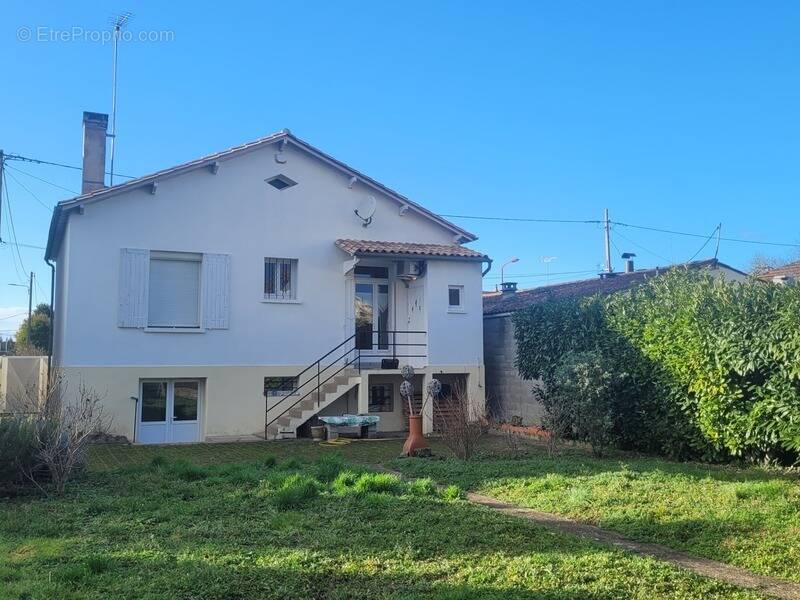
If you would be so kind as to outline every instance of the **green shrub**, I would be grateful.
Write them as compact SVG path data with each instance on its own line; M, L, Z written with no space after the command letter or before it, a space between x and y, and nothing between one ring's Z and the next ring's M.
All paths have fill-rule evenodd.
M353 488L355 492L364 494L373 493L381 493L401 495L404 491L404 485L400 478L396 475L388 473L362 473L355 482Z
M289 457L280 463L278 466L281 470L298 470L304 467L304 463L301 459L294 457Z
M339 474L346 467L344 459L340 453L334 453L321 456L316 462L314 466L315 474L318 480L325 483L329 483L335 480Z
M168 460L165 455L158 454L153 456L150 462L150 466L153 468L160 468L165 466L168 464Z
M338 494L346 494L352 492L360 474L350 470L344 470L339 473L332 483L332 490Z
M277 457L271 454L267 454L260 460L260 464L265 468L270 468L274 467L277 463Z
M558 300L535 305L514 314L518 369L523 378L543 380L545 391L541 394L551 423L578 437L597 436L602 443L680 457L696 456L714 459L742 458L790 463L800 456L800 319L800 286L767 284L756 281L728 282L707 272L673 269L628 291L601 298ZM575 394L588 392L595 397L592 406L605 405L600 431L579 433L582 424L568 416L581 401ZM609 398L612 391L625 401L614 402ZM628 382L616 380L624 372ZM567 414L567 423L560 421Z
M407 490L411 495L423 497L432 497L437 495L438 491L436 484L429 478L421 478L413 481L407 485Z
M448 485L441 493L441 497L446 500L458 500L464 498L464 493L458 486L454 485Z
M24 416L0 417L0 495L7 493L13 493L17 485L27 480L25 473L30 475L37 470L38 462L36 440L34 433L34 421Z
M319 491L319 482L313 478L306 475L298 474L294 474L285 478L282 484L272 495L272 501L275 507L279 510L285 510L293 508L298 508L318 495Z
M168 467L168 473L178 479L181 479L185 481L195 481L203 479L208 476L208 471L205 469L189 461L181 459L175 462Z

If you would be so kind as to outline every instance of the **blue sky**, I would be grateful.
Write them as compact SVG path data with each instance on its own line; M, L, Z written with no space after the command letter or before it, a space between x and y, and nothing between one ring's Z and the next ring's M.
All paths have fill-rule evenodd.
M131 33L166 31L169 41L122 43L120 60L117 171L133 175L144 174L285 128L437 212L447 214L566 219L600 219L605 207L617 221L709 235L720 221L724 237L800 244L798 188L800 149L800 4L737 2L273 2L214 4L84 2L44 3L6 1L0 26L0 53L4 56L0 100L0 146L5 152L77 165L81 162L81 111L110 111L111 46L91 39L105 29L114 11L132 10ZM557 257L550 264L552 282L589 276L603 261L602 231L597 225L516 223L453 219L481 237L473 246L490 254L497 265L514 255L521 260L506 271L525 288L545 283L543 256ZM51 205L71 194L32 176L75 191L81 186L78 171L11 162L7 181L18 242L44 246ZM615 226L613 253L635 251L639 267L686 261L698 251L704 240ZM15 328L27 300L26 289L5 284L19 282L11 245L0 246L0 336ZM746 268L755 254L794 258L798 248L722 242L719 257L738 268ZM49 298L49 273L39 249L19 248L24 270L34 270L39 278L38 300ZM8 206L3 208L2 238L10 241ZM485 282L493 288L499 268ZM713 255L712 243L698 257Z

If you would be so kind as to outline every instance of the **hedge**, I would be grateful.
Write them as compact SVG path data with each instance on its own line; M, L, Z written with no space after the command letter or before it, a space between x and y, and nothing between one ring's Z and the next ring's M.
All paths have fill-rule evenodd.
M753 460L796 461L800 450L800 286L769 284L755 280L728 282L707 272L674 269L626 291L604 297L560 300L534 305L514 314L518 369L523 378L543 380L545 392L538 392L549 414L557 411L554 402L567 403L575 392L576 357L594 366L581 372L599 377L603 369L631 375L621 384L607 388L617 401L599 399L616 410L616 418L603 421L613 430L612 442L617 446L684 457L695 456L710 459L746 458Z

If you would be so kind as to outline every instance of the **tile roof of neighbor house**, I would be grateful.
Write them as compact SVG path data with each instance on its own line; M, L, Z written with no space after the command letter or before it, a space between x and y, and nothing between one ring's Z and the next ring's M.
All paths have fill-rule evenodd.
M480 260L489 260L487 255L466 247L454 244L449 245L382 241L339 239L335 242L337 247L352 255L392 255L442 257L460 258Z
M788 277L798 279L800 279L800 261L794 261L796 262L789 263L783 266L768 270L758 276L759 279L765 281L772 281L778 278Z
M633 286L670 269L682 267L692 269L721 267L735 271L741 274L745 274L715 259L707 259L669 267L638 270L631 273L622 272L609 276L555 284L505 294L499 293L488 293L483 296L483 309L484 315L495 315L511 313L536 303L557 299L573 297L585 297L597 294L608 294L625 290Z
M52 216L45 255L46 260L55 259L70 209L77 209L82 205L104 199L135 188L150 185L159 180L178 175L186 172L220 163L232 157L283 141L290 143L338 169L359 180L370 187L391 197L399 203L451 230L465 242L477 240L476 235L458 226L399 193L295 136L287 128L259 139L146 175L109 187L96 190L58 203Z

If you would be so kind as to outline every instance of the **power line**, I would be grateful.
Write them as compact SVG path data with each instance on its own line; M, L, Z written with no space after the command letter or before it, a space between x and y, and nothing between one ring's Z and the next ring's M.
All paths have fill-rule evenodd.
M545 223L578 224L604 224L605 220L589 219L585 220L573 219L546 219L490 216L480 215L439 214L440 217L449 218L467 219L493 221L518 222ZM693 233L616 221L610 221L610 224L637 229L667 234L701 238L707 238L706 234ZM783 247L800 248L800 243L769 242L727 237L720 237L719 240L728 242Z
M651 231L668 234L700 238L708 237L704 234L691 233L673 230L638 225L621 222L613 221L613 224L637 229ZM771 242L750 240L736 238L720 237L719 240L737 243L742 243L758 245L764 245L795 248L800 246L800 244L794 243Z
M14 242L2 241L0 243L0 247L6 246L13 247L20 247L24 248L41 250L45 250L46 248L41 246Z
M19 248L14 224L11 204L7 186L7 180L3 179L3 187L6 197L6 204L8 212L10 228L18 260L23 273L27 272L27 270L24 266ZM23 281L23 278L17 270L17 274L19 281ZM14 255L12 251L12 260ZM15 269L16 271L16 264L14 264Z
M21 312L23 313L19 313L6 316L2 317L0 317L0 320L4 320L13 318L25 315L27 315L27 312Z
M518 279L523 278L548 277L548 273L529 273L527 274L509 274L505 275L505 279L514 278ZM549 273L549 276L555 276L579 274L596 273L597 269L593 269L589 270L571 271ZM483 279L498 279L502 276L496 275L494 276L487 276Z
M438 216L446 218L455 218L479 220L498 221L526 222L545 223L559 223L568 224L572 223L583 224L596 224L605 223L601 220L585 220L563 219L544 219L528 218L506 217L483 216L471 215L439 214Z
M43 201L34 193L22 183L11 173L9 171L8 175L21 187L26 191L42 206L49 211L52 212L53 208L47 204Z
M719 226L717 226L708 237L703 244L692 257L688 259L687 264L696 258L708 244L711 240L718 232Z
M619 232L615 230L614 232L616 236L618 236L642 250L664 261L668 264L672 263L672 260L660 255L645 247L635 241L631 239Z
M41 178L32 174L15 167L9 166L11 165L6 165L8 168L18 172L32 178L52 186L68 192L75 195L79 195L78 193L70 189Z
M12 155L6 154L5 156L7 160L14 160L39 164L48 165L82 171L82 167L56 162L30 158L19 155ZM130 179L135 179L136 176L123 175L115 172L114 175ZM104 173L110 175L110 170Z

